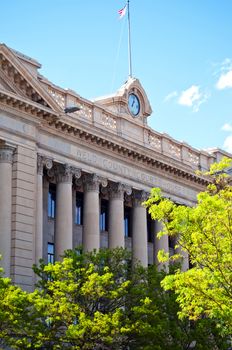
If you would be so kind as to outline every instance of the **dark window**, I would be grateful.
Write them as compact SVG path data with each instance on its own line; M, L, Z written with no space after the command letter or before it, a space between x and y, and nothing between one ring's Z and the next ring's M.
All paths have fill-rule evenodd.
M76 200L75 217L75 224L79 225L83 225L83 193L80 192L76 192Z
M56 198L56 186L53 184L49 184L48 199L48 217L51 218L55 218L55 214Z
M108 201L102 199L101 202L100 219L100 231L108 231Z
M175 247L176 242L175 243L176 239L175 241L175 237L172 236L168 236L169 246L169 248L173 249L174 251Z
M55 256L54 247L54 243L48 243L48 253L47 251L48 255L48 263L52 263L53 265Z
M175 246L176 244L175 237L171 236L168 236L169 246L169 255L172 256L175 254Z
M154 224L154 220L152 220L151 216L147 211L147 236L148 242L152 243L154 240L154 229L153 231Z
M131 208L129 207L124 207L124 233L125 237L131 237Z

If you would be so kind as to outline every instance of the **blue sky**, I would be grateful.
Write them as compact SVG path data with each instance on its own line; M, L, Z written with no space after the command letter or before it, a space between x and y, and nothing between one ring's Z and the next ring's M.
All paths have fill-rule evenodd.
M232 152L232 41L232 0L130 0L132 51L132 75L139 79L147 93L153 110L148 122L151 127L160 132L165 132L178 140L182 140L199 149L214 147L223 148ZM128 78L127 33L126 16L119 21L118 10L124 6L126 1L116 0L2 0L1 5L0 38L1 42L38 60L42 65L41 74L59 86L72 89L85 98L92 98L108 94L117 90Z

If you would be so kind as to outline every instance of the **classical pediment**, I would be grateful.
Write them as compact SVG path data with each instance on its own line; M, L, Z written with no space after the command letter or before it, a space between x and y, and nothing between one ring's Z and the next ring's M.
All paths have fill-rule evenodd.
M0 44L0 89L7 92L14 93L18 97L22 97L27 99L35 103L43 106L57 112L61 110L58 104L44 87L40 83L37 76L37 69L41 66L31 59L31 63L29 57L24 56L9 48L5 44Z

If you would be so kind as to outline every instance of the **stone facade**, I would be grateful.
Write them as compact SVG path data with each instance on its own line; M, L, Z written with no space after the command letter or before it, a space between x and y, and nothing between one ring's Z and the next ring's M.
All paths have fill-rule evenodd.
M159 223L148 221L146 210L142 205L152 187L160 187L165 195L182 204L194 205L197 193L205 188L206 180L202 177L195 174L196 169L208 169L211 164L227 154L221 150L199 151L186 144L172 139L169 135L156 132L148 126L147 121L152 112L146 93L138 80L132 77L112 96L103 97L93 101L86 100L71 90L65 90L54 85L38 73L40 63L1 44L0 49L0 251L3 258L1 262L7 276L11 277L14 282L29 290L33 288L34 278L31 267L42 257L47 261L54 258L59 259L64 250L82 244L86 251L96 248L122 246L132 250L133 258L140 261L144 266L157 261L157 252L159 248L170 249L167 238L157 239L154 234L160 230ZM65 114L65 108L78 106L78 110ZM133 97L137 102L137 111L133 105ZM148 226L150 236L148 240Z

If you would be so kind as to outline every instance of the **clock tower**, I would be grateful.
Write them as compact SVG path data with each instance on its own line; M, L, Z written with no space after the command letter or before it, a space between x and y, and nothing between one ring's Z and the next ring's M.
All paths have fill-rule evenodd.
M107 108L115 114L116 113L118 117L123 118L134 123L142 125L147 125L147 117L151 116L152 110L150 104L145 91L138 79L129 77L128 79L114 94L106 96L101 97L94 100L95 103Z

